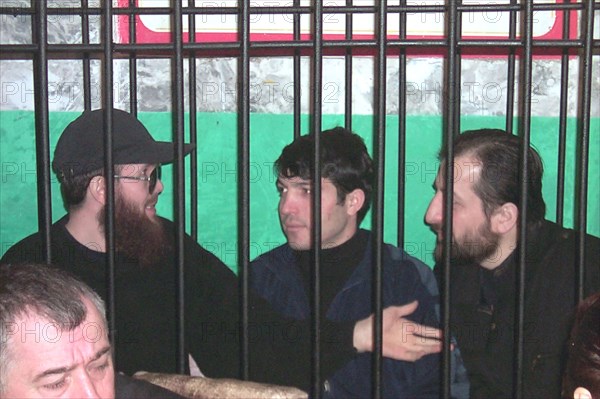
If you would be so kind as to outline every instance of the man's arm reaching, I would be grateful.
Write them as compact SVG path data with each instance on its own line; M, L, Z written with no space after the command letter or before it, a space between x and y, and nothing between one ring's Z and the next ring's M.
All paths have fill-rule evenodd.
M441 330L428 326L421 325L404 318L414 312L418 305L417 300L402 306L391 306L384 309L382 316L382 332L383 336L382 355L396 360L415 361L428 354L439 353L442 349L442 334ZM358 352L369 352L373 350L373 328L374 316L372 315L367 318L357 322L354 329L353 343L355 348Z
M273 333L266 341L264 336L255 336L251 343L251 380L295 386L307 390L310 379L310 320L296 320L286 319L272 310L262 299L253 296L253 304L251 312L255 322L259 321L278 330L299 333L285 339L285 334ZM383 310L383 356L397 360L416 361L425 355L441 351L441 331L435 328L418 324L404 318L414 312L418 305L417 300L406 305L389 307ZM325 378L352 358L358 352L371 352L373 347L373 315L357 322L335 322L328 320L322 320L322 374ZM273 368L273 364L287 364L282 368Z

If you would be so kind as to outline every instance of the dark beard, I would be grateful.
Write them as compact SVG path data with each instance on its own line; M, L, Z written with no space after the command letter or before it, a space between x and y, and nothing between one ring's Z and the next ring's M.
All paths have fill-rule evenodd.
M465 241L458 243L453 241L451 248L451 261L454 263L480 263L486 259L502 255L495 252L498 250L499 235L492 232L490 228L490 223L488 221L478 229L475 235L467 237ZM442 252L444 251L441 242L436 245L434 256L437 263L441 263L443 260Z
M159 262L162 257L166 254L171 247L167 235L163 226L159 219L153 220L149 219L145 213L140 213L138 209L126 202L118 192L115 192L115 248L116 252L129 258L137 260L142 267L151 266ZM104 229L105 223L105 207L98 214L98 220L100 227Z

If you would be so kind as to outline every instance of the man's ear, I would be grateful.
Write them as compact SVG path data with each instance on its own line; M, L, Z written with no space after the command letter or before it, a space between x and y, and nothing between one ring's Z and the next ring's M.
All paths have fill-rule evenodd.
M95 201L101 204L101 205L105 205L106 199L106 189L105 178L102 176L94 176L90 181L87 191L87 195L91 197Z
M507 202L495 210L491 218L491 228L492 232L499 234L505 234L517 226L518 219L519 213L517 206L511 202Z
M362 207L365 201L365 192L361 189L356 189L346 195L346 200L345 200L347 212L349 215L353 215L358 213L358 212Z

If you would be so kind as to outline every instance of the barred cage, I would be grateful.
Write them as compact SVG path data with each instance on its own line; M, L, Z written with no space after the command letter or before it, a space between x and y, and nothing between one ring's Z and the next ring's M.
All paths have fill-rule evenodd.
M257 171L266 175L268 167L255 160L251 142L261 135L288 141L309 131L320 132L326 123L337 123L354 130L363 129L377 168L370 222L374 237L375 345L373 375L373 397L381 396L381 253L384 240L390 240L430 262L410 226L423 208L414 211L409 176L420 175L421 186L431 186L437 167L410 156L421 136L419 114L436 119L428 124L436 138L431 153L443 141L446 159L453 159L453 138L477 117L522 137L526 147L531 143L554 142L550 163L555 163L551 182L555 213L546 217L578 230L579 299L582 295L585 233L600 235L598 169L600 48L597 31L600 7L596 1L412 1L398 0L294 1L118 0L0 0L0 59L2 90L2 250L37 228L44 233L47 262L51 262L50 225L61 210L60 194L51 171L51 151L63 120L52 114L114 106L135 113L167 112L178 154L173 166L172 209L162 208L176 221L180 288L183 283L183 239L186 232L220 256L240 277L241 298L248 298L248 266L262 243L273 241L272 235L252 239L253 223L259 223L252 193ZM219 246L220 238L202 238L203 232L215 224L211 209L201 214L211 195L201 190L212 173L220 175L222 183L232 173L236 180L228 192L236 198L224 212L233 222L233 250ZM319 353L320 200L319 150L315 150L314 251L312 396L320 398ZM114 296L114 184L108 179L108 323L113 330L118 306ZM231 146L236 160L232 170L223 161L210 163L195 151L186 165L183 155L183 142L197 143L199 151L207 146ZM443 330L449 330L449 299L450 241L445 241L444 284L440 287ZM519 293L516 376L522 375L524 278L520 278ZM244 299L241 313L243 342L240 358L243 379L248 377L248 302ZM442 391L445 398L450 397L450 334L444 338ZM179 371L185 369L183 293L179 291ZM37 214L19 203L27 194L9 196L12 180L31 187L27 205L37 203ZM105 168L112 175L112 117L106 117ZM444 237L452 236L451 188L446 195ZM279 129L279 120L258 123L263 116L286 115L284 133L262 132L260 127ZM527 198L527 151L522 151L521 204ZM228 125L234 141L222 142L218 123ZM446 187L453 187L452 162L446 166ZM18 131L20 117L33 121L29 131ZM516 377L515 397L522 396L522 379ZM519 255L521 277L525 267L524 244ZM21 139L32 141L30 146L12 145ZM23 222L23 213L32 214L31 221ZM521 226L520 237L526 242L526 229Z

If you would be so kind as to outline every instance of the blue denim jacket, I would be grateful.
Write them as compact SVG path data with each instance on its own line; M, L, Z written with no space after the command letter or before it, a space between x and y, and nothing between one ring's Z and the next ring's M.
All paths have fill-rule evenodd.
M255 292L264 298L279 312L288 317L302 320L310 317L309 297L304 288L293 250L286 244L264 254L252 262L250 269L250 283ZM409 319L424 325L437 326L436 306L437 300L423 284L419 272L410 257L403 250L385 244L383 254L383 306L402 305L415 300L419 300L419 306ZM415 362L398 361L387 358L382 358L382 395L387 398L439 398L439 355L429 355ZM333 321L356 321L367 317L373 312L372 301L372 269L371 264L372 254L370 240L363 258L341 290L334 298L326 313L326 317ZM323 388L323 396L327 398L366 398L371 396L371 353L360 353L326 379Z

